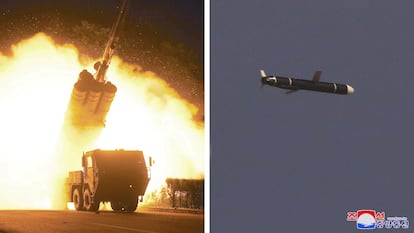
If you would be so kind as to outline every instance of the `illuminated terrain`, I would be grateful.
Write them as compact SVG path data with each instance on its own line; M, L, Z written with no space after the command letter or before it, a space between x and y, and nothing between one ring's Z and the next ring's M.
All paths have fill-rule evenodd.
M162 185L167 177L194 178L202 178L204 173L204 126L202 122L195 122L194 117L199 109L184 99L161 78L152 72L143 72L138 64L127 64L115 56L107 73L108 79L117 86L118 90L106 119L105 128L98 131L88 130L80 130L65 122L65 114L73 85L77 79L79 72L85 69L91 70L96 58L81 57L78 51L73 45L58 45L47 35L39 33L12 46L12 55L0 55L0 139L2 147L0 154L1 176L0 209L52 209L61 208L64 197L63 183L68 171L81 169L81 152L96 148L107 149L142 149L147 157L152 156L155 162L147 193L157 189Z

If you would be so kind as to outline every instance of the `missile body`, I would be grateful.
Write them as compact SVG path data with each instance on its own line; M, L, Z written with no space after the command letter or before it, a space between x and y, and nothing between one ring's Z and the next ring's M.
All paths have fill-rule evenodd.
M111 30L101 61L97 62L94 67L96 71L95 75L93 75L86 70L81 71L77 81L73 87L67 113L69 118L74 126L87 128L90 127L103 127L105 124L105 120L117 90L116 86L106 79L106 74L110 64L114 52L115 46L119 39L119 31L125 17L127 4L128 0L123 0L120 10Z
M261 73L262 75L261 81L262 85L268 85L290 90L286 93L288 94L301 89L306 90L336 94L340 94L344 95L353 93L354 89L350 85L334 83L324 82L318 81L322 71L316 71L313 80L307 80L292 78L277 76L267 76L262 69Z

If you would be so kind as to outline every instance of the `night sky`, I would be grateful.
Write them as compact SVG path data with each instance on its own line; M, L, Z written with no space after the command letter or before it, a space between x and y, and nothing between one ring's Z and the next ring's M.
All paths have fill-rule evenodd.
M197 120L202 120L204 115L203 39L204 21L204 7L202 1L185 0L177 2L156 0L158 1L129 1L125 23L122 28L119 42L116 48L116 54L126 62L139 65L143 70L152 71L165 80L184 97L200 109ZM1 30L0 45L0 51L4 54L10 54L10 45L30 37L39 32L44 32L53 38L58 43L69 43L75 45L79 50L81 54L98 59L103 53L110 30L118 12L121 0L82 0L60 1L48 0L30 1L18 0L16 1L0 1L0 26Z
M356 222L346 222L347 212L368 209L384 212L386 216L399 216L414 221L413 201L414 187L412 183L414 159L412 152L414 125L414 96L412 88L414 84L414 32L412 28L414 3L410 1L328 1L324 0L308 1L301 0L255 1L240 2L227 0L211 2L211 168L211 232L356 232ZM278 75L307 79L311 79L315 70L323 70L321 81L326 81L349 84L355 88L355 94L345 96L303 91L286 96L285 90L267 86L260 88L260 69L264 69L268 75Z

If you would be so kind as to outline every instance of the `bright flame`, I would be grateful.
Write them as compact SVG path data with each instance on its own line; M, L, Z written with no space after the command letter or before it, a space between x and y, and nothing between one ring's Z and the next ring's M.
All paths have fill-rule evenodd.
M42 209L59 208L58 203L65 199L63 183L68 171L80 169L82 152L91 149L114 149L118 148L143 150L145 155L154 159L155 163L152 169L152 176L147 193L160 187L167 177L192 178L204 177L204 126L191 120L197 111L196 107L180 97L168 84L151 72L140 72L140 67L124 63L115 56L107 74L109 80L117 86L118 90L107 117L106 126L89 145L82 145L82 134L62 125L73 85L80 71L86 67L80 63L77 49L70 45L58 45L47 35L40 33L12 47L13 56L7 57L0 54L0 141L1 149L0 153L1 175L0 209ZM87 69L91 71L94 60L90 58Z

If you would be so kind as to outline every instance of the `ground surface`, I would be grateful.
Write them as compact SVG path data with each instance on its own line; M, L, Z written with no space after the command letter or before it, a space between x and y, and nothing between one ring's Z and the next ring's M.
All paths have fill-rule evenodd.
M189 232L193 233L200 232L204 232L204 215L200 214L185 214L169 213L147 212L137 212L130 214L122 213L118 213L111 211L102 211L98 213L92 212L64 211L18 210L15 211L12 210L8 211L0 211L0 233L47 233L58 232L62 233L69 232L75 232L80 233L85 232L92 233L96 232L111 233L135 232L148 233L172 233L177 232L184 233Z

